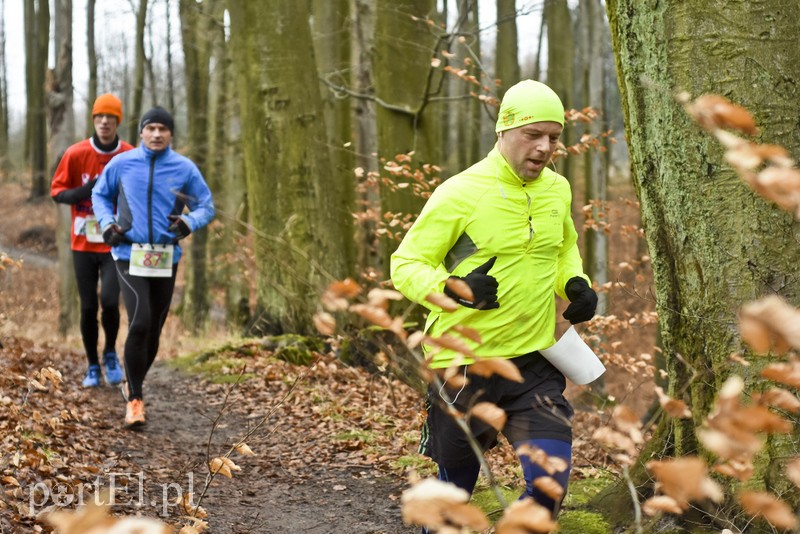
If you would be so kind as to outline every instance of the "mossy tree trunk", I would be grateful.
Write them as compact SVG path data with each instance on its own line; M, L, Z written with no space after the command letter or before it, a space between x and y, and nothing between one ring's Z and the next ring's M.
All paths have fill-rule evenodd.
M139 0L136 21L136 28L134 48L135 49L134 74L130 112L128 113L129 119L128 141L132 144L136 144L139 138L138 123L142 114L145 73L145 57L144 38L147 15L147 4L148 0ZM174 109L169 111L174 114Z
M257 294L255 325L259 330L270 333L290 332L305 333L313 331L311 318L317 307L321 290L332 278L340 277L346 271L342 252L344 241L336 207L329 200L331 173L325 126L311 35L308 3L271 0L264 2L235 2L230 5L232 41L242 115L243 141L251 222L256 230Z
M515 0L497 0L497 38L495 60L495 77L501 81L498 90L498 97L502 99L506 89L518 82L520 78L520 68L518 58L518 38Z
M800 82L800 24L796 0L766 0L749 2L609 0L607 5L630 150L634 183L641 203L642 216L653 262L660 328L669 379L669 394L687 401L692 411L692 419L668 421L657 429L652 439L657 446L652 454L683 455L699 452L695 430L708 414L721 383L733 373L742 375L752 388L758 371L729 361L730 352L742 349L736 326L736 312L742 304L767 294L779 294L795 305L800 304L800 249L797 224L790 216L755 195L722 160L722 151L715 140L695 126L675 99L676 92L687 91L694 96L709 92L721 94L753 111L762 132L758 141L786 145L796 160L800 155L800 139L797 135L800 104L796 88ZM779 484L781 439L770 440L750 486ZM649 460L651 452L639 459Z
M414 151L414 163L440 163L438 117L429 103L429 90L434 86L430 77L434 75L431 64L437 40L426 20L436 18L436 2L432 0L377 0L374 40L373 73L375 95L380 101L377 107L377 126L378 154L381 160L393 161L398 154L404 154ZM383 212L403 213L418 213L424 201L407 188L394 191L388 187L381 187L381 203ZM385 258L396 248L397 242L386 243L384 251Z
M47 196L47 106L45 100L45 82L48 65L50 15L49 2L45 0L25 0L25 26L27 118L26 131L26 155L29 159L32 174L31 199L41 199Z
M351 116L352 101L335 92L327 85L321 84L321 93L331 159L331 200L336 211L338 223L344 235L352 236L355 189L354 172L353 134ZM352 29L349 0L313 0L312 4L314 48L319 76L339 86L350 86L351 46ZM355 243L354 239L346 239L341 253L348 268L348 274L353 274L356 261Z
M574 73L575 65L575 39L571 14L567 0L545 0L543 16L547 29L547 75L546 82L560 97L566 110L574 107L575 77ZM574 179L574 169L573 158L568 157L561 160L558 165L559 171L572 183ZM573 126L566 125L561 141L567 146L573 144L576 137Z
M179 4L186 79L191 81L186 84L188 125L188 155L195 163L204 176L208 175L209 127L210 61L214 40L222 37L216 28L222 24L222 13L216 0L197 1L193 0L180 0ZM186 265L186 289L183 297L181 317L183 322L194 334L204 329L209 314L210 302L208 278L208 227L193 233Z

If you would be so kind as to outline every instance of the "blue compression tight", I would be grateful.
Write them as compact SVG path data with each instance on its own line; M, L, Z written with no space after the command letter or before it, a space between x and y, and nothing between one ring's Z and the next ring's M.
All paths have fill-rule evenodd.
M563 458L568 464L567 470L549 475L543 468L533 462L526 456L521 457L520 460L526 485L525 492L519 498L532 497L537 503L552 511L555 517L560 501L556 503L553 499L542 492L533 485L533 481L537 478L545 476L552 476L564 489L565 494L571 467L571 443L561 440L540 438L514 443L514 449L518 448L524 444L543 450L548 456ZM439 465L438 479L455 485L465 490L471 494L477 481L480 470L480 463L476 463L455 468L449 468ZM423 527L422 534L429 534L429 530Z

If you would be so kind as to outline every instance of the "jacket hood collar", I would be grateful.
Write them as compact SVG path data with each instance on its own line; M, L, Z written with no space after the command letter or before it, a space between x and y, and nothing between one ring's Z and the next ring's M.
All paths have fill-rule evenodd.
M155 151L148 148L143 144L141 144L140 147L144 154L149 158L154 157L158 158L163 156L167 154L171 151L171 145L167 145L165 149L159 151Z
M527 182L520 177L510 166L504 157L500 152L496 144L486 157L495 164L497 178L500 182L520 187L526 187L530 188L546 181L542 178L547 178L548 174L552 172L549 168L545 167L538 178L532 181Z

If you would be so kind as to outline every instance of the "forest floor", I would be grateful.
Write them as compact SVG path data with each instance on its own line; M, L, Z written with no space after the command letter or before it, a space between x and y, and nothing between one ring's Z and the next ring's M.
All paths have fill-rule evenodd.
M79 387L86 366L78 335L58 335L58 266L55 244L56 209L49 199L32 203L24 186L0 182L0 250L23 262L0 271L0 488L0 534L50 530L41 513L59 507L73 509L99 488L114 489L113 514L153 516L177 527L187 523L175 497L191 493L207 513L211 533L416 533L419 528L403 525L399 504L410 470L431 475L431 465L416 454L423 401L415 391L387 375L342 365L332 354L322 354L309 366L294 365L274 357L273 351L259 340L239 341L239 348L218 349L230 339L190 337L172 314L166 323L159 357L144 386L148 423L139 433L123 429L124 403L116 387L105 386L90 391ZM576 408L574 478L587 478L613 469L607 455L591 439L592 431L611 417L603 402L625 402L642 417L653 399L652 378L638 373L622 359L609 361L603 392L570 386L567 393ZM616 328L614 339L632 359L653 351L654 327L640 319L640 328ZM209 460L225 454L242 439L256 455L230 454L238 468L229 479L218 474L207 485ZM651 304L636 291L625 290L611 301L623 323ZM514 454L507 445L489 455L501 483L515 485ZM59 371L64 380L58 387L42 368ZM121 354L125 336L125 311L117 347ZM638 246L629 242L619 254L635 254ZM635 211L620 201L620 213ZM636 275L643 287L647 287L647 276Z

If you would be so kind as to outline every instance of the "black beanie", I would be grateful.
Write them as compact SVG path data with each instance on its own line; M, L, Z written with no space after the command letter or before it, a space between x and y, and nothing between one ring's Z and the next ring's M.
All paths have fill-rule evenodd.
M139 126L139 130L141 133L145 126L151 123L159 123L164 125L172 133L174 133L174 122L173 118L169 112L160 106L157 106L152 108L142 116Z

